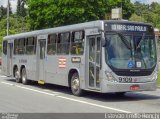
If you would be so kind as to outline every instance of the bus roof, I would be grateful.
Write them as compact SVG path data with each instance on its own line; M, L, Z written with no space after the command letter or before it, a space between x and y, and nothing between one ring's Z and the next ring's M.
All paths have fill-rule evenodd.
M73 30L73 31L85 29L95 27L102 28L103 23L122 23L137 24L147 25L151 25L151 24L139 22L128 21L124 20L96 20L98 21L94 21L82 23L70 25L63 26L52 28L45 29L32 31L28 32L21 33L13 35L6 36L5 35L4 40L7 40L19 38L31 37L41 35L49 34L54 33L65 32Z

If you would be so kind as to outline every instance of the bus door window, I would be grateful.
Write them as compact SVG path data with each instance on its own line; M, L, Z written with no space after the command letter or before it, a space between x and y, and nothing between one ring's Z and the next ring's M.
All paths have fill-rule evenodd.
M100 68L101 64L101 61L100 63L101 57L101 38L99 37L97 37L97 41L96 45L97 43L96 54L96 87L100 87L100 81L99 76L100 70L101 66Z
M97 44L96 57L96 62L100 67L100 62L101 54L100 56L101 51L101 47L100 49L101 45L101 43L100 39L101 41L100 37L97 37Z
M91 62L95 62L95 39L93 37L90 41L89 46L90 44L90 50L89 48L90 54L89 55L90 57L89 58Z
M44 59L45 58L45 54L46 42L45 40L41 40L40 43L40 59Z
M95 37L90 39L89 40L89 84L92 88L93 87L99 88L100 86L100 78L99 80L100 67L101 61L100 63L101 57L101 38L99 37Z
M95 38L90 38L89 41L89 85L93 87L94 86L95 74L94 70L95 64Z

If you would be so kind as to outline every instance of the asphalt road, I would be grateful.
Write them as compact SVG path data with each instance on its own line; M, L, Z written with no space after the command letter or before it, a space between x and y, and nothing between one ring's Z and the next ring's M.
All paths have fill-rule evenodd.
M160 88L155 91L149 91L134 93L127 93L125 96L121 97L116 96L118 95L112 94L103 94L90 92L86 92L84 96L82 97L77 97L72 95L70 89L65 87L46 84L48 85L39 85L35 83L31 85L25 85L18 83L15 82L14 79L0 75L0 112L3 113L9 112L12 113L159 113L160 111Z

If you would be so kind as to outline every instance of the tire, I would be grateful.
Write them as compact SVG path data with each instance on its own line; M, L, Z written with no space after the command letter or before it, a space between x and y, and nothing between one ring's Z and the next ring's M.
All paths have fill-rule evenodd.
M118 96L123 96L127 93L125 92L116 92L115 94Z
M26 69L24 67L21 72L21 76L22 82L24 85L28 85L29 84L29 80L27 78Z
M73 94L73 95L77 96L81 96L83 93L83 91L80 87L80 81L78 73L74 73L72 76L71 81L71 90Z
M20 75L18 71L18 68L15 68L14 71L14 76L17 83L21 83L22 81L20 77Z

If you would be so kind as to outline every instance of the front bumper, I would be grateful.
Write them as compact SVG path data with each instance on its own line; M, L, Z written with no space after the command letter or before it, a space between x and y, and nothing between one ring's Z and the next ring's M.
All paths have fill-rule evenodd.
M145 91L152 91L156 90L157 86L156 85L156 81L154 81L152 82L138 83L119 83L113 82L115 83L110 82L106 82L101 85L103 85L101 89L102 93L113 92L130 92ZM137 90L131 90L130 87L134 85L139 85L139 89Z

